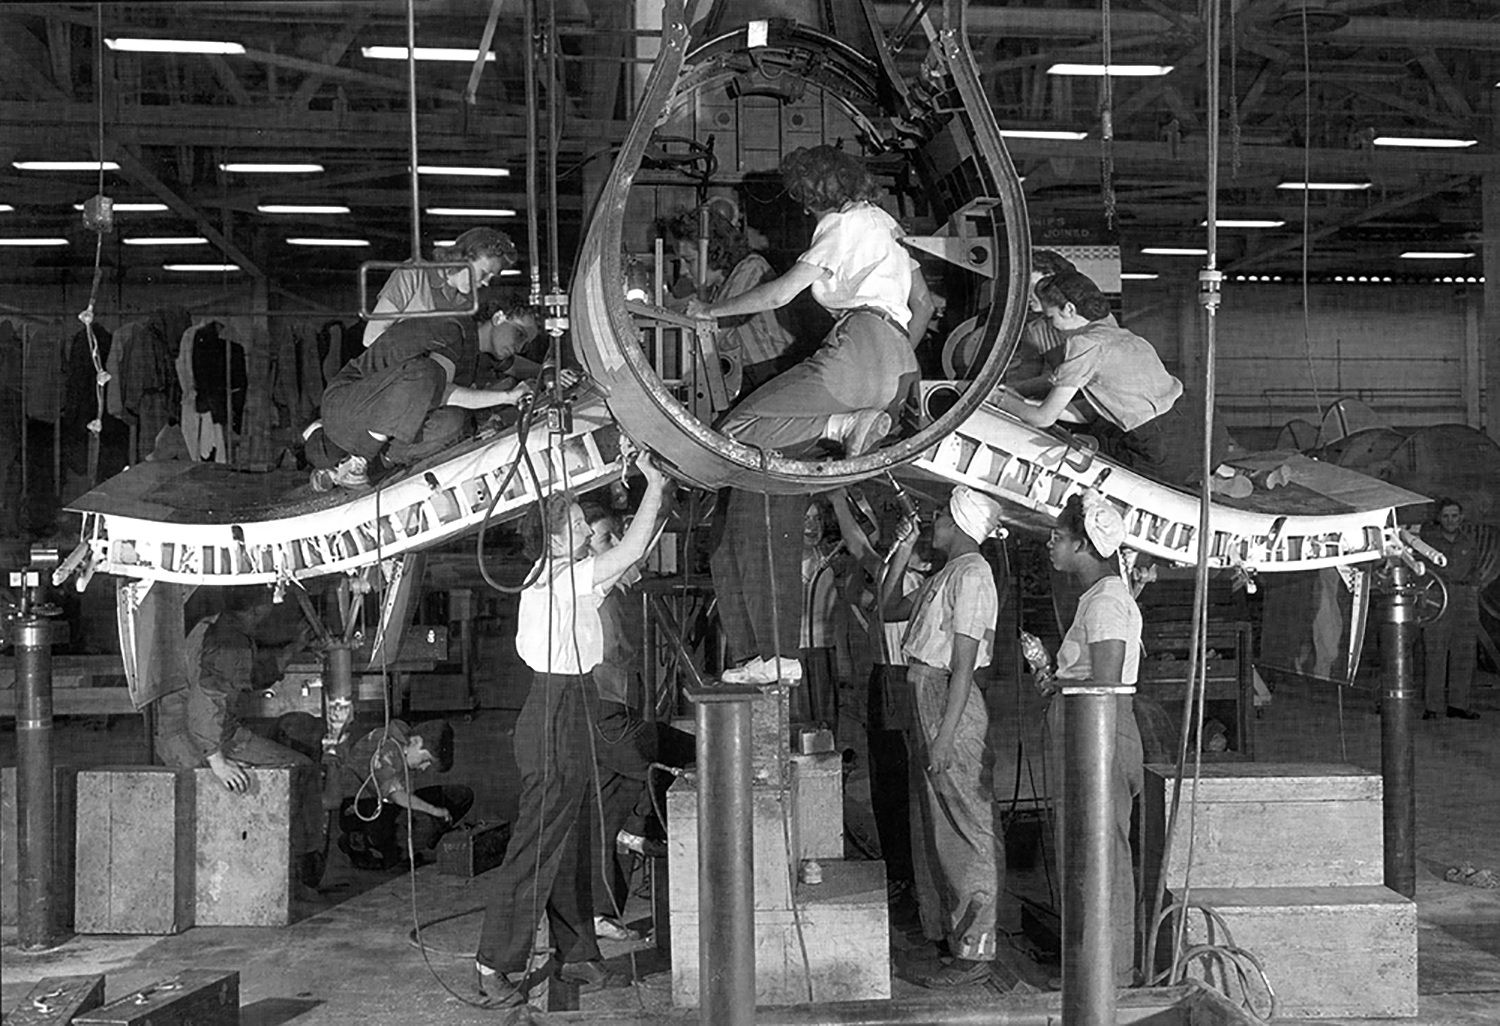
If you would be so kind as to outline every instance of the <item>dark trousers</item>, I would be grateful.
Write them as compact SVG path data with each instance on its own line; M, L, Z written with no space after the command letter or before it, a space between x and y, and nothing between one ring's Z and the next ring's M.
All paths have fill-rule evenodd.
M731 662L741 662L757 656L768 659L778 656L789 659L798 656L802 599L801 561L803 521L809 501L807 496L767 495L736 489L723 489L720 493L712 530L711 570L719 605L720 625L726 636ZM769 503L770 541L766 540L767 503Z
M521 783L518 811L505 859L492 886L477 953L477 962L501 972L518 972L525 969L537 923L545 910L553 943L564 964L598 960L600 956L594 931L589 830L580 820L593 787L594 768L587 706L595 691L590 677L536 674L515 728L515 757Z
M905 730L909 720L910 697L905 665L874 664L870 675L867 738L872 806L888 880L894 883L913 881L908 758Z
M341 835L340 846L355 867L371 869L390 868L407 862L407 809L392 802L382 802L367 794L357 800L353 796L343 799L339 819ZM465 785L435 785L417 789L415 797L449 812L451 818L446 822L426 813L413 810L410 815L410 838L412 851L418 853L435 849L440 838L463 818L474 802L474 791Z
M632 833L642 834L651 810L651 799L647 790L650 763L656 758L656 726L634 716L623 704L600 700L594 718L594 755L599 784L597 800L591 794L586 802L593 870L591 877L595 915L619 917L628 898L628 877L615 852L615 838L622 829L631 828Z
M1471 585L1449 585L1448 605L1443 617L1422 627L1425 654L1424 701L1426 711L1443 712L1446 707L1469 709L1471 685L1477 660L1477 639L1480 626L1478 588Z
M789 720L794 727L809 727L826 726L838 738L838 686L833 649L829 647L799 649L804 674L800 685L790 688L789 707Z

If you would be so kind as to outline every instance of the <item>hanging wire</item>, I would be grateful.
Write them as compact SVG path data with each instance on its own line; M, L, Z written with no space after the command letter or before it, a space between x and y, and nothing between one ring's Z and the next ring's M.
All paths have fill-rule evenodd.
M1302 310L1304 353L1307 361L1309 377L1320 424L1324 412L1312 350L1310 322L1310 296L1309 273L1311 240L1310 231L1310 211L1312 100L1311 93L1313 85L1310 64L1310 42L1307 9L1304 4L1300 9L1300 18L1305 82L1304 99L1303 167L1301 272Z
M410 206L411 256L413 261L421 261L421 237L419 191L417 114L415 18L414 8L416 0L406 0L406 20L408 49L407 62L407 80L408 92L410 179L411 202Z
M540 245L539 241L538 166L537 96L536 27L535 0L523 0L525 45L524 52L524 66L526 117L526 183L529 290L528 304L538 308L542 302Z
M1100 111L1101 129L1101 188L1107 227L1112 231L1117 227L1117 207L1114 183L1114 163L1113 88L1111 72L1112 52L1111 0L1101 0L1102 46L1102 62L1104 70L1101 83Z
M1237 64L1237 43L1236 4L1231 2L1229 10L1229 55L1230 59L1229 96L1231 150L1231 178L1238 181L1242 160L1242 129L1239 106Z
M86 425L89 433L87 468L90 487L98 483L101 435L105 410L105 390L109 377L104 366L94 325L95 309L102 276L102 251L104 230L101 224L97 231L93 270L88 305L77 317L84 325L94 372L95 418ZM97 196L101 202L99 214L103 216L102 201L105 193L104 148L105 144L103 82L104 73L102 4L96 4L95 63L95 91L97 126Z

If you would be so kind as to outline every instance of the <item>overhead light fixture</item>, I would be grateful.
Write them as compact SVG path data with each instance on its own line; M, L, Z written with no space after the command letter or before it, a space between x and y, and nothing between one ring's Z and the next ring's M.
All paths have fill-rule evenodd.
M235 42L204 40L193 40L119 37L105 39L105 44L112 50L121 51L178 54L243 55L246 51L243 45Z
M1042 140L1052 140L1075 141L1088 138L1088 132L1078 131L1033 129L1000 129L1001 137Z
M163 203L139 202L114 202L111 209L117 213L159 213L168 211L169 207ZM72 208L76 211L83 211L86 205L82 203L75 203Z
M1143 281L1152 280L1157 280L1160 275L1156 273L1140 272L1122 272L1120 275L1121 280Z
M416 60L450 62L473 63L479 54L477 49L467 48L423 47L417 46L414 51ZM376 45L361 47L361 54L367 59L407 60L409 51L406 46L392 46ZM493 62L496 58L493 51L487 51L485 57L486 62Z
M287 204L261 204L256 207L258 212L273 214L350 214L350 207L341 205Z
M224 162L217 165L221 171L233 173L318 173L324 171L324 166L316 163L282 163Z
M0 237L0 246L21 247L48 247L65 246L69 244L67 239L38 237L26 238L16 237L12 238L6 237Z
M1399 258L1414 260L1455 260L1472 258L1475 254L1468 251L1413 251L1402 252Z
M1218 219L1216 223L1219 228L1250 229L1269 229L1284 226L1286 222L1282 220L1268 219ZM1207 227L1208 221L1200 222L1200 226Z
M517 215L517 210L506 208L472 208L450 207L428 207L425 211L428 215L437 216L464 217L513 217Z
M367 247L371 244L365 239L341 238L313 238L297 237L284 240L290 245L312 247L355 248Z
M508 177L512 174L509 169L496 167L466 166L422 165L418 164L418 174L473 177Z
M122 240L125 245L146 246L181 246L206 245L208 240L203 236L159 237L141 236Z
M0 203L0 213L4 213L13 212L15 208L9 204Z
M1167 256L1207 256L1207 250L1203 248L1185 247L1146 247L1139 250L1144 255Z
M1170 74L1175 68L1171 65L1135 64L1108 64L1057 63L1048 68L1047 74L1065 76L1103 77L1107 74L1111 77L1161 77Z
M1284 181L1278 184L1277 188L1282 190L1333 191L1361 191L1370 189L1373 185L1369 182L1299 181Z
M1477 145L1477 140L1471 139L1428 137L1378 136L1373 139L1374 146L1417 148L1446 148L1450 149L1467 148Z
M86 171L91 172L119 170L120 165L113 161L101 161L35 160L33 161L13 161L12 166L18 170L45 171Z
M162 265L163 270L179 272L200 273L221 273L239 271L240 265L232 263L215 264L209 263L170 263Z

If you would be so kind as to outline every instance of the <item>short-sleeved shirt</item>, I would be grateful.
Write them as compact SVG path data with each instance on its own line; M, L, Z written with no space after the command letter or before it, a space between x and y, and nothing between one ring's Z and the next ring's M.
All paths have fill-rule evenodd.
M394 270L381 290L373 309L385 303L390 307L390 312L412 312L442 310L467 311L471 305L471 296L461 292L448 282L447 277L450 271L409 261L407 265ZM400 319L372 319L367 323L363 339L364 345L368 348Z
M382 335L377 343L347 363L329 386L346 385L372 377L389 368L422 357L430 357L443 366L450 384L469 386L474 382L479 356L477 325L470 317L458 315L450 318L426 318L396 322Z
M1169 411L1184 391L1181 381L1167 371L1151 342L1129 331L1102 321L1095 321L1069 335L1063 361L1051 375L1053 385L1079 388L1102 416L1123 430L1130 431Z
M600 606L606 593L593 585L595 560L591 555L577 560L544 557L542 571L535 582L523 591L519 602L516 647L518 655L532 671L566 675L580 675L590 672L602 662L604 645Z
M404 751L410 739L409 725L399 719L392 719L387 727L377 727L354 742L349 751L340 761L343 772L341 779L342 794L349 795L359 793L363 784L373 777L373 785L364 788L364 793L369 795L371 787L381 799L408 788L408 778L417 775L406 766Z
M998 592L991 568L980 554L970 552L951 560L919 589L915 596L902 647L906 659L945 669L951 667L954 636L963 635L979 642L974 669L988 666L992 659L995 625L999 609Z
M1061 680L1093 680L1089 644L1115 640L1126 642L1121 684L1136 684L1141 653L1142 615L1124 579L1112 574L1095 583L1080 596L1075 616L1058 650L1056 677Z
M831 276L812 283L811 292L816 301L831 312L866 307L884 311L905 327L912 319L909 304L914 261L898 240L903 233L898 223L885 210L866 202L859 202L821 216L808 249L797 260L828 271Z

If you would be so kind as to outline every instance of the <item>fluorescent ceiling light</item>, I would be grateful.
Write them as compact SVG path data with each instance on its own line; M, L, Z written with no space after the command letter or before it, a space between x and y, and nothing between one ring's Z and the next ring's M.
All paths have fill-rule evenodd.
M437 216L466 217L513 217L517 215L517 210L506 208L471 208L449 207L428 207L424 212L430 215Z
M219 273L240 271L239 265L232 263L219 264L201 263L171 263L162 265L164 270L181 272L204 273Z
M1407 251L1400 254L1400 258L1415 260L1446 260L1451 259L1455 260L1472 258L1475 254L1467 251Z
M1140 250L1141 254L1163 256L1207 256L1207 250L1202 248L1184 247L1145 247Z
M242 44L224 41L139 38L106 38L105 43L111 50L176 54L194 53L198 54L241 55L247 52Z
M498 272L498 276L520 276L523 272L518 268L513 267L503 269Z
M1076 131L1028 129L1000 129L1000 136L1008 138L1015 138L1045 140L1058 140L1073 141L1087 139L1088 132Z
M288 244L297 246L316 247L354 248L367 247L371 244L365 239L341 238L307 238L300 237L285 239Z
M423 47L419 46L415 48L415 59L421 61L439 61L473 63L478 55L477 49L465 48ZM368 59L408 60L408 49L404 46L385 46L377 45L361 47L361 54ZM496 58L493 51L487 51L485 58L486 62L493 62Z
M324 166L316 163L264 163L244 162L240 163L227 162L218 164L220 171L235 173L318 173L324 171Z
M207 244L207 239L200 236L160 237L141 236L122 240L125 245L148 246L182 246L203 245Z
M7 212L13 212L15 208L9 204L0 203L0 213Z
M1472 139L1388 136L1379 136L1373 139L1373 145L1391 147L1424 148L1465 148L1477 145L1477 140Z
M284 204L259 204L256 210L262 213L281 214L350 214L350 207L340 205Z
M51 247L68 245L68 240L61 238L16 238L0 237L0 246L23 247Z
M1283 220L1265 219L1220 219L1216 222L1218 227L1223 228L1254 229L1267 229L1280 227L1287 223ZM1208 223L1205 219L1200 225L1206 227Z
M1151 280L1156 280L1160 277L1157 273L1135 272L1122 272L1120 275L1121 280L1138 280L1142 281Z
M1049 67L1047 73L1052 75L1067 76L1104 77L1106 73L1111 77L1161 77L1171 73L1174 66L1168 65L1134 64L1108 64L1057 63Z
M98 172L101 168L105 171L119 171L119 163L112 161L95 161L37 160L35 161L13 161L12 166L19 170L48 171L83 171Z
M138 202L117 202L112 205L112 210L117 213L157 213L169 211L169 207L162 203ZM81 211L85 210L85 204L75 203L72 208L76 211Z
M1284 181L1278 184L1277 188L1285 190L1334 191L1359 191L1371 189L1371 182L1325 182L1313 181L1309 182L1297 181Z
M509 169L494 167L464 166L418 165L418 174L476 177L508 177L512 174Z

